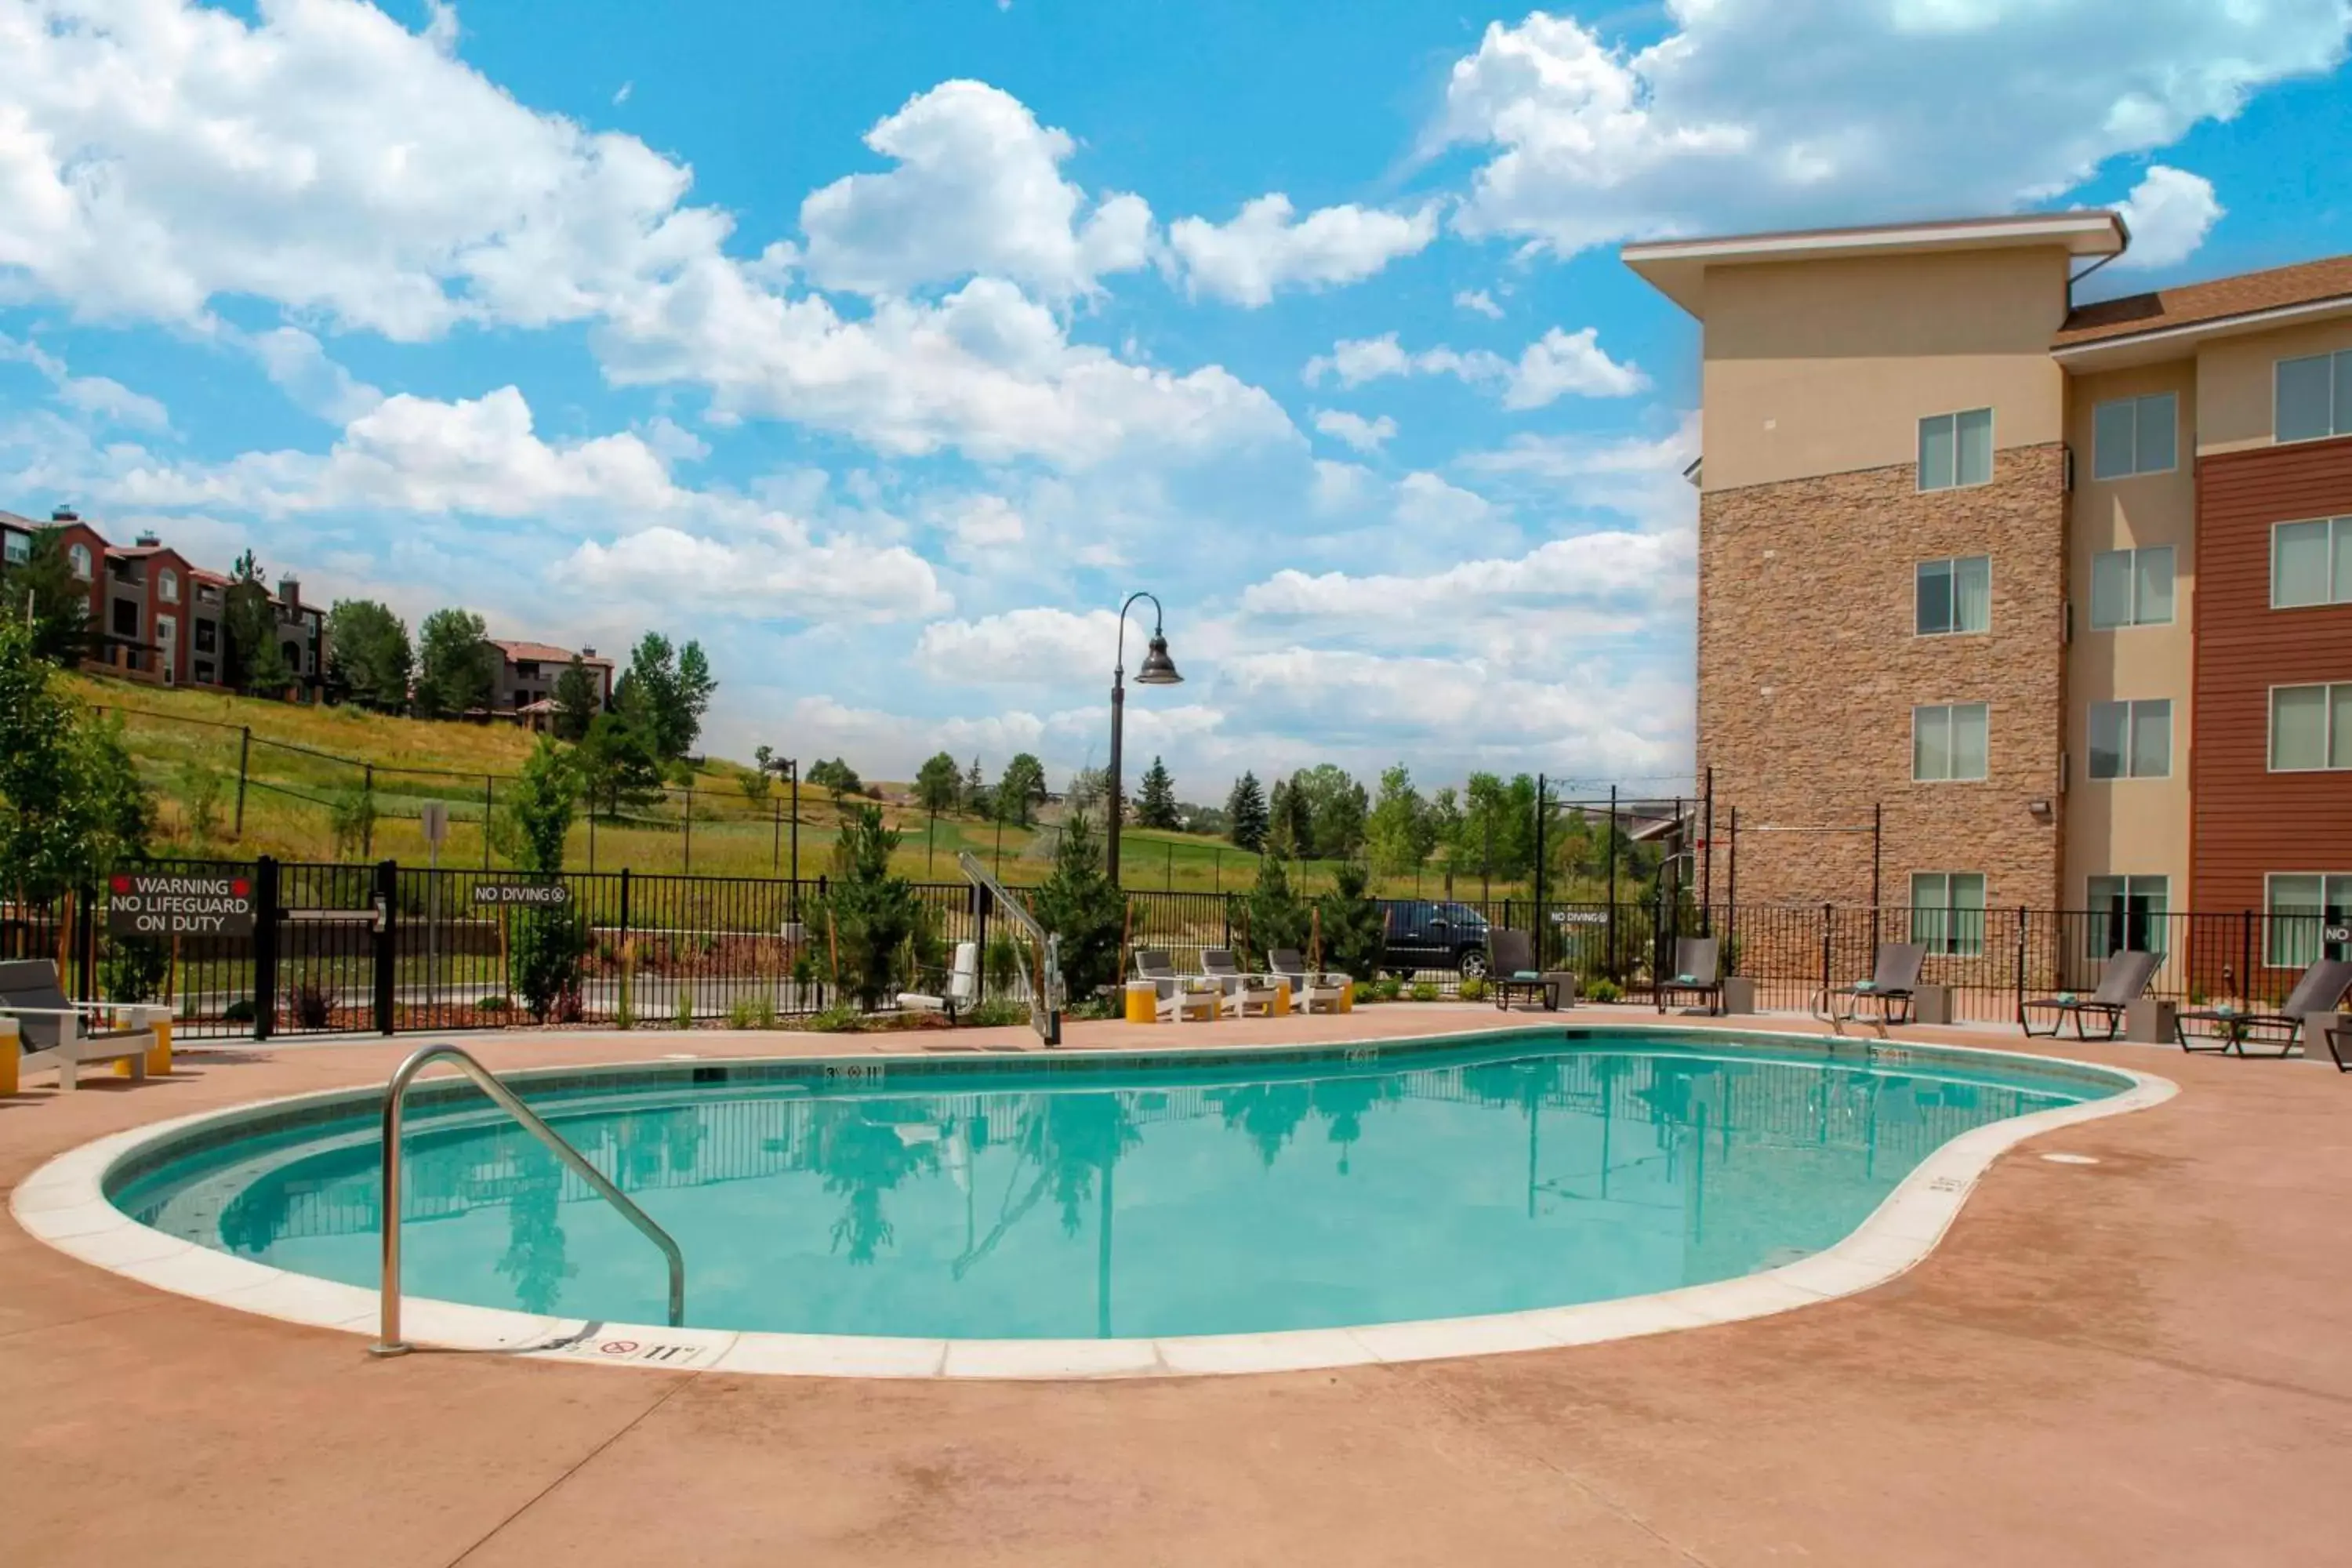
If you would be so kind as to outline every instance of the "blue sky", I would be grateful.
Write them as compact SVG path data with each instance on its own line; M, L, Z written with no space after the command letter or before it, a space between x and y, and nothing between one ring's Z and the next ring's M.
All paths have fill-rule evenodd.
M1056 773L1103 758L1114 609L1131 588L1158 593L1186 685L1131 700L1129 752L1166 754L1186 798L1218 799L1236 771L1406 763L1430 785L1486 767L1669 787L1690 765L1695 329L1613 259L1630 238L2085 205L2125 205L2139 242L2098 284L2116 292L2352 249L2344 0L1707 0L1485 13L1436 5L919 3L359 5L335 0L208 8L174 0L0 1L0 507L37 515L68 500L123 539L146 526L213 565L249 546L318 598L379 596L410 617L462 603L500 634L619 649L646 627L703 640L721 679L712 748L847 755L868 775L898 776L941 745L990 769L1032 749Z

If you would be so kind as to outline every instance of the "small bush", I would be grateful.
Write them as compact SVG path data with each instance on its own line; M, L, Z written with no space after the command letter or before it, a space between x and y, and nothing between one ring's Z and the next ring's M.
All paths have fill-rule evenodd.
M681 1030L690 1030L696 1026L691 989L682 982L677 985L672 1022L675 1028Z
M576 1025L584 1021L585 1012L584 999L581 991L576 986L562 993L555 998L549 1016L550 1021L557 1024Z
M119 1003L147 1003L162 994L169 973L171 953L162 942L147 938L122 937L112 939L100 966L102 992L108 1000Z
M1596 1004L1614 1003L1621 1000L1623 994L1622 988L1613 981L1605 976L1596 976L1581 988L1586 999Z
M1435 983L1423 981L1414 983L1410 989L1411 999L1416 1002L1434 1002L1440 998L1440 989Z
M509 1010L511 1005L509 999L503 995L493 994L479 998L475 1005L476 1012L488 1014L503 1014Z
M1473 1002L1485 1000L1488 994L1486 983L1483 977L1472 975L1463 977L1459 983L1457 994L1461 1000Z
M764 991L753 999L751 1006L751 1023L753 1027L761 1030L772 1030L778 1026L779 1017L774 996Z
M227 1003L223 1015L224 1022L251 1024L256 1016L255 1002L248 998L239 998Z
M339 995L333 989L312 983L307 983L298 989L294 998L294 1011L299 1026L314 1029L324 1029L330 1026Z
M837 1004L808 1017L803 1026L810 1032L825 1033L857 1032L863 1026L863 1016L852 1008Z
M752 1012L750 998L738 996L730 1003L727 1016L729 1028L738 1030L747 1030L751 1027Z
M1371 984L1370 989L1378 1001L1392 1001L1400 998L1403 989L1402 983L1398 977L1391 975L1383 975Z
M1025 1005L1003 998L991 998L978 1004L961 1016L961 1021L974 1027L1002 1026L1026 1024L1029 1020L1029 1010Z

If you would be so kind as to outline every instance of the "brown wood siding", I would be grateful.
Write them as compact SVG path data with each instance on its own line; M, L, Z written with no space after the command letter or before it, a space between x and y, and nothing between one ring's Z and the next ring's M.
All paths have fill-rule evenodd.
M2352 437L2240 451L2201 459L2199 464L2191 753L2193 903L2203 910L2261 910L2265 874L2294 871L2352 871L2352 771L2272 773L2268 769L2269 689L2274 685L2352 680L2352 604L2273 611L2270 605L2272 526L2277 522L2352 514Z

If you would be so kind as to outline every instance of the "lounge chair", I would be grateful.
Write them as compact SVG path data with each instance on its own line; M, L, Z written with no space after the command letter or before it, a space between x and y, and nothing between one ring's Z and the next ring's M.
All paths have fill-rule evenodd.
M1338 1011L1344 1004L1349 981L1345 974L1312 972L1297 949L1274 949L1266 954L1270 976L1290 983L1294 1005L1305 1013Z
M2273 1048L2262 1054L2284 1058L2304 1039L2309 1016L2332 1012L2352 985L2352 961L2322 959L2311 963L2276 1013L2264 1013L2220 1007L2180 1014L2176 1020L2176 1037L2184 1052L2249 1055L2245 1047L2251 1042Z
M148 1056L158 1043L156 1026L169 1020L170 1009L154 1005L72 1002L63 994L55 963L48 960L0 961L0 1016L16 1019L23 1041L20 1071L56 1069L61 1092L76 1089L80 1066L126 1061L131 1078L144 1079Z
M943 1012L952 1023L961 1008L971 1006L978 998L979 976L979 950L976 942L961 942L955 946L950 967L945 971L931 970L924 973L943 978L938 995L914 992L898 994L897 999L899 1008L915 1011Z
M1675 996L1695 996L1704 1003L1710 1014L1720 1014L1723 1009L1723 989L1719 971L1719 943L1717 938L1680 938L1675 942L1675 973L1671 979L1662 979L1655 988L1657 1010L1663 1015Z
M1536 964L1531 937L1526 931L1507 929L1492 931L1489 939L1489 981L1497 1010L1507 1010L1513 995L1526 995L1539 1001L1547 1010L1557 1010L1559 994L1557 982L1546 979Z
M2056 1038L2068 1017L2073 1017L2078 1039L2088 1039L2084 1020L2089 1014L2102 1015L2105 1030L2098 1038L2113 1040L2122 1033L2126 1008L2145 993L2161 962L2161 954L2137 950L2122 950L2109 955L2097 989L2087 998L2065 994L2021 1004L2021 1025L2027 1037ZM2032 1015L2039 1009L2055 1012L2046 1030L2036 1030Z
M1926 954L1924 944L1888 942L1877 946L1872 978L1831 989L1824 994L1824 1013L1832 1025L1847 1022L1873 1022L1881 1028L1910 1022L1913 1002ZM1865 1018L1861 1010L1865 1000L1877 1003L1876 1016ZM1841 997L1846 1000L1843 1012L1836 1004Z
M1187 1017L1214 1018L1217 1015L1221 990L1195 990L1199 979L1177 974L1168 950L1137 949L1133 956L1136 978L1151 982L1155 991L1155 1013L1158 1019L1180 1021Z
M1202 976L1217 982L1221 989L1229 994L1244 987L1251 977L1242 972L1231 950L1209 948L1202 950L1200 961Z
M2352 1062L2347 1062L2347 1052L2352 1049L2352 1031L2330 1026L2325 1033L2330 1054L2340 1073L2352 1071Z

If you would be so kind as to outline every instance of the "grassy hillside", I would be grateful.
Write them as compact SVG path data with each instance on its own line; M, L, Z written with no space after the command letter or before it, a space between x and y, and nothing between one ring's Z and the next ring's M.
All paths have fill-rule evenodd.
M452 822L440 861L455 866L485 864L485 799L494 809L535 738L512 725L435 721L166 689L74 675L66 683L84 700L119 718L141 771L158 796L166 853L242 858L265 853L293 860L428 859L419 816L428 800L446 803ZM767 877L788 872L793 826L787 795L747 795L748 768L712 759L656 807L573 826L566 863L577 869ZM931 821L903 800L906 787L883 784L885 816L905 837L894 864L904 874L926 880L956 880L956 852L969 848L1013 884L1034 884L1047 874L1057 826L1019 828L958 816ZM1129 889L1201 892L1246 890L1257 874L1257 857L1214 838L1130 827L1123 834L1123 881ZM801 874L811 879L828 869L838 813L826 791L803 788L799 828ZM363 793L373 804L377 820L362 840L337 833L337 813ZM1390 880L1382 892L1442 895L1442 870ZM1329 886L1331 868L1309 864L1300 879L1310 892ZM236 799L242 755L246 783L241 833ZM1457 887L1464 898L1480 893L1474 879ZM1495 897L1525 890L1496 883Z

